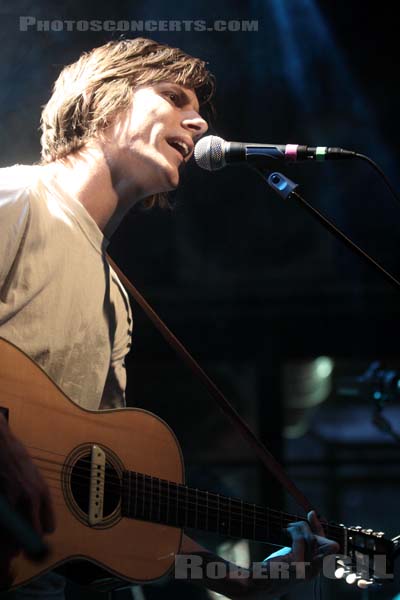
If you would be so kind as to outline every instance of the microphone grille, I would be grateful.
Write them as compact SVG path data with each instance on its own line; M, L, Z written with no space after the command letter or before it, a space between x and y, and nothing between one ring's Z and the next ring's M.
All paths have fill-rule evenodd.
M195 146L194 156L197 164L200 167L207 170L217 170L225 166L223 145L225 143L223 139L217 136L206 136L198 141Z

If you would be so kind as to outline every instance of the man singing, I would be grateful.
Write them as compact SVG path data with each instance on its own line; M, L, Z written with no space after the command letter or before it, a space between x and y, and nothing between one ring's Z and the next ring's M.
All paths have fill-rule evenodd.
M138 202L165 203L165 194L179 185L180 173L192 156L194 144L207 130L207 123L200 114L200 105L207 107L213 95L214 81L203 62L180 51L144 38L113 41L82 55L77 62L64 68L54 86L53 93L42 114L42 162L33 166L17 165L0 170L0 336L11 342L32 358L73 401L88 409L123 408L126 378L124 360L131 343L132 318L127 294L105 258L108 240L130 209ZM2 420L0 428L0 445L3 455L2 490L12 504L26 517L39 533L50 533L54 526L48 493L41 477L23 449ZM310 559L317 568L322 555L337 551L336 545L323 537L322 527L313 513L309 525L297 523L289 527L294 546L283 559L289 562ZM227 578L222 580L204 581L205 585L230 597L267 598L282 594L296 582ZM49 574L17 591L17 598L64 598L64 579L55 574ZM205 560L214 560L215 556L185 537L181 553L201 553ZM7 566L17 549L2 542L0 546L5 582L8 575Z

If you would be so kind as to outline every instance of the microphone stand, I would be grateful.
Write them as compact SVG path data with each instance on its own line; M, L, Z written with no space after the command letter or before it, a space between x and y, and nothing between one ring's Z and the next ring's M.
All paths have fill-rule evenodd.
M400 281L397 279L348 237L327 218L315 208L311 205L298 193L297 189L299 185L281 173L267 171L261 168L253 167L279 196L285 200L290 199L294 199L304 207L321 224L355 254L362 257L367 263L371 265L377 270L393 285L398 289L400 288Z
M260 168L254 167L255 169L278 195L285 200L291 199L295 199L311 213L313 217L355 254L362 257L367 263L371 265L378 271L393 285L398 289L400 288L400 281L397 279L349 238L327 218L305 200L297 191L299 185L280 172L271 172ZM376 427L389 435L400 445L400 436L392 427L390 423L382 413L383 409L383 404L380 397L374 395L375 405L372 420Z

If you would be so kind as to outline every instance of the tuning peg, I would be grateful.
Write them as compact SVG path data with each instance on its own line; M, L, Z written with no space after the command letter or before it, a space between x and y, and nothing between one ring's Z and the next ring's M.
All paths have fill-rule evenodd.
M351 531L358 532L362 530L362 527L359 525L355 526L352 526L348 527L348 530Z
M357 582L357 586L361 589L368 589L368 587L374 584L374 580L372 578L368 580L360 578Z
M348 574L345 579L346 583L350 585L354 584L359 577L356 573L352 572Z
M345 576L346 572L346 570L343 566L339 566L335 571L334 574L335 578L340 579L341 579Z
M354 585L352 584L357 583L357 587L361 589L366 589L370 587L371 586L378 588L379 586L373 578L367 579L362 578L362 576L353 572L347 575L345 581L350 585Z
M351 570L348 565L347 562L340 558L336 558L336 568L334 572L334 575L336 579L341 579L347 576L351 571Z

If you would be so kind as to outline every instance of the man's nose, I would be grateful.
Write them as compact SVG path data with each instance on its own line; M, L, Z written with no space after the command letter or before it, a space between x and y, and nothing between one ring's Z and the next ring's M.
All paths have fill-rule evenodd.
M208 129L208 124L197 112L195 115L185 118L182 122L183 127L191 132L194 139L200 138Z

